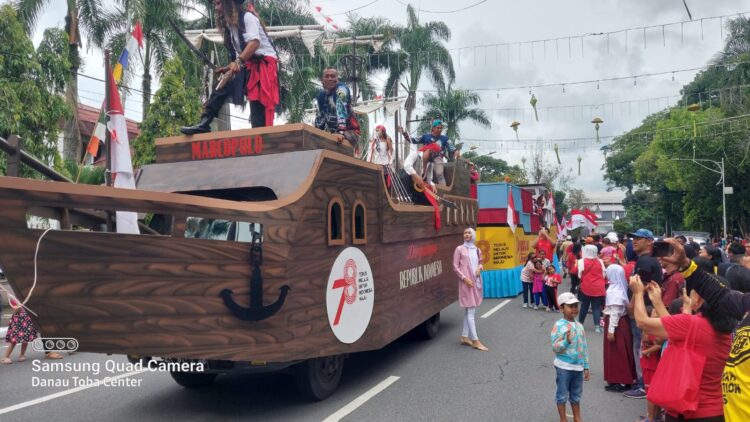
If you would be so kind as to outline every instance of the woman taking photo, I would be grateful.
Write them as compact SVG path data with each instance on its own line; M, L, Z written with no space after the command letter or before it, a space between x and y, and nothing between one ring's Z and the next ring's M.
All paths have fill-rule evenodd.
M462 335L460 339L461 344L471 346L477 350L484 351L489 351L478 339L475 322L475 316L476 308L482 303L482 282L481 278L482 262L481 250L475 246L476 236L474 229L468 228L463 232L464 243L456 248L454 253L453 266L454 271L459 278L458 288L460 306L465 309Z
M690 347L687 342L688 334L692 329L695 334L692 351L705 357L705 364L701 374L696 411L680 413L666 408L667 414L666 422L697 420L704 422L724 422L722 387L722 373L729 354L731 343L731 334L736 322L724 313L705 302L695 290L691 290L689 304L695 315L685 314L669 315L662 301L661 288L654 282L649 283L648 287L643 286L640 276L636 275L630 278L629 287L633 293L634 313L637 325L647 335L666 338L670 347ZM647 313L643 296L647 291L658 317L650 317Z

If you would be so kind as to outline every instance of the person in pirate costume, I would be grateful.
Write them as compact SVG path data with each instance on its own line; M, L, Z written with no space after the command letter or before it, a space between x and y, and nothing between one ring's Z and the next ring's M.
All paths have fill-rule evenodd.
M213 92L204 105L201 121L194 126L182 127L181 131L187 135L210 132L210 123L219 113L225 102L230 99L234 105L245 105L245 96L250 102L250 122L253 127L273 126L275 108L279 103L278 66L278 55L254 7L255 0L214 0L217 22L220 30L224 30L224 43L228 53L230 62L228 66L217 69L217 73L229 73L234 76L231 81Z
M442 135L444 124L442 120L436 119L431 124L431 132L423 135L418 138L411 138L409 134L403 128L399 128L406 141L415 144L419 144L426 145L435 143L440 146L439 156L434 158L433 169L433 175L436 183L442 185L447 185L444 175L444 161L447 157L453 160L461 155L456 148L446 135Z
M348 86L344 83L339 81L339 77L338 70L334 67L328 67L324 69L321 82L323 87L316 96L317 112L315 123L316 128L333 133L337 133L347 140L353 145L357 145L360 132L360 127L354 115L353 111L351 94Z
M427 199L425 189L434 189L434 184L432 181L432 176L434 161L439 157L441 150L438 144L433 143L424 146L416 151L411 151L404 161L401 180L408 193L410 193L414 203L420 205L430 205L433 203Z

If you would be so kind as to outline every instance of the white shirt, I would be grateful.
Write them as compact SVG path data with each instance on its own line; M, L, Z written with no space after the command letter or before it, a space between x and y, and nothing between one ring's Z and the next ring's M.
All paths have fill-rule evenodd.
M258 40L260 44L255 53L256 54L277 58L275 51L266 33L262 28L259 18L249 12L244 14L245 32L243 35L244 41L248 43L253 40Z
M392 160L391 154L387 151L387 141L377 139L379 140L373 140L371 146L371 162L381 165L387 165L391 164Z
M417 151L413 149L405 159L403 164L404 166L404 170L409 176L418 175L423 178L422 171L422 152ZM429 166L433 164L428 162L428 169L427 173L430 174ZM432 185L435 185L431 181L424 180ZM416 165L420 171L415 170Z

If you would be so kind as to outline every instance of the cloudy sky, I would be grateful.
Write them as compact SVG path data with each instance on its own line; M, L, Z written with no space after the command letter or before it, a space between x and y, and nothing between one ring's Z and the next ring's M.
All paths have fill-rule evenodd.
M661 25L689 20L682 0L583 0L564 2L558 0L512 1L488 0L468 10L438 14L471 5L481 0L454 1L374 0L310 0L303 2L311 7L319 6L341 26L346 22L342 13L361 6L356 12L363 16L381 16L398 23L405 23L405 3L410 3L421 10L419 17L422 22L438 20L446 22L452 31L452 39L446 44L452 53L456 74L455 87L480 90L481 106L491 117L492 129L477 128L466 122L460 129L466 143L517 165L538 146L547 152L548 162L556 161L551 146L558 143L563 164L574 177L573 185L592 194L606 190L601 171L603 156L592 138L595 134L591 119L600 116L604 121L600 130L603 142L636 126L649 114L676 102L682 86L692 80L696 72L671 72L705 66L723 44L720 20L708 18L750 11L750 5L739 0L687 1L694 22L665 26ZM81 78L81 102L97 106L101 104L103 84ZM53 0L51 4L60 3L60 7L49 7L40 20L40 27L62 25L64 4L63 0ZM102 78L101 53L94 51L87 54L87 64L81 72ZM136 94L125 104L128 117L140 120L140 97ZM539 122L533 120L529 90L538 98ZM514 119L520 122L518 138L534 142L514 142L515 134L509 126ZM665 73L657 76L608 81L603 79L646 74ZM583 157L582 174L577 177L577 159L579 155ZM419 89L428 90L433 88L425 81ZM625 29L655 26L646 30L640 29L625 31ZM577 85L574 81L601 81ZM554 86L534 88L528 86L546 84ZM239 127L243 122L237 118L232 124ZM612 35L581 35L607 33Z

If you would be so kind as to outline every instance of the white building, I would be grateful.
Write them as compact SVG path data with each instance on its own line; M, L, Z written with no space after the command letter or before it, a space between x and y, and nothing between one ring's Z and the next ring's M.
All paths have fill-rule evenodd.
M597 192L587 193L587 200L584 204L584 207L587 208L597 215L599 224L596 233L605 233L613 231L613 225L614 221L625 217L625 209L622 202L625 197L625 192L616 191L610 192Z

